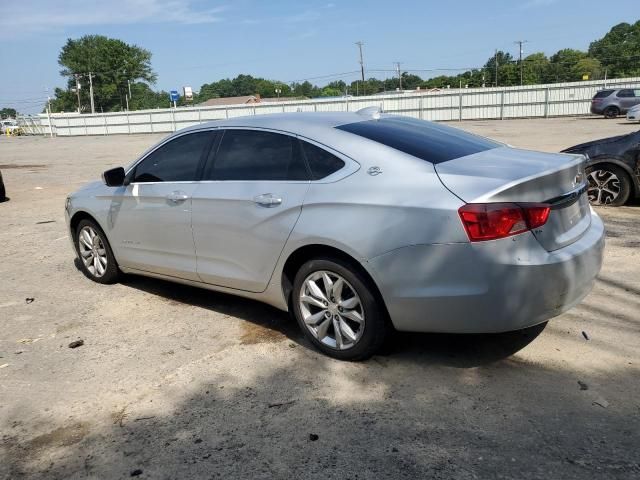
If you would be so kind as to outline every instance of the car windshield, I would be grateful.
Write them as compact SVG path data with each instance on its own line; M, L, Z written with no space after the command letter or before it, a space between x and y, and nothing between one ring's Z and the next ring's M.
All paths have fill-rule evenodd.
M494 141L451 127L406 117L392 116L387 116L380 119L347 124L336 127L341 130L349 132L380 143L434 164L470 155L491 149L500 147L504 145Z

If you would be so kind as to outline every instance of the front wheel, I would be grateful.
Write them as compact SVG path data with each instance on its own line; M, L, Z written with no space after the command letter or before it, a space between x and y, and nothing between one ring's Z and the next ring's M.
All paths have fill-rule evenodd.
M116 261L105 234L95 222L91 220L86 219L81 221L77 227L75 237L76 246L80 261L83 273L90 279L96 282L106 284L114 283L117 280L119 272Z
M375 291L369 280L349 263L336 258L317 258L309 261L302 265L295 277L292 295L292 304L295 316L306 337L320 350L331 357L343 360L364 360L374 354L383 344L387 328L384 308L376 298Z
M624 170L617 166L609 164L603 164L587 168L588 190L588 195L590 203L594 205L600 205L621 206L625 204L629 197L631 192L631 183L629 177Z

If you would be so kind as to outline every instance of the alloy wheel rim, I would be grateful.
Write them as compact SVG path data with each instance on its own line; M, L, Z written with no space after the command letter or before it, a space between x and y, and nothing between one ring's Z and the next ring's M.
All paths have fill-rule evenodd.
M89 226L85 226L80 231L78 237L79 250L82 261L90 274L98 278L103 276L106 272L108 262L106 249L101 238L93 228Z
M365 315L363 306L359 296L351 284L341 276L333 272L324 270L312 273L304 280L299 297L299 305L305 325L312 335L325 345L336 350L346 350L356 345L362 336L365 326Z
M605 205L613 203L619 196L621 191L620 179L612 172L608 170L593 170L588 176L588 196L591 203L599 205Z

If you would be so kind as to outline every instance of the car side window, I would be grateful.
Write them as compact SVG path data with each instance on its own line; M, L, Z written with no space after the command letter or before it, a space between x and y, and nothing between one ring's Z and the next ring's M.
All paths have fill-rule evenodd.
M640 98L640 89L636 89L635 91L634 89L634 94L636 98Z
M634 97L634 91L630 89L623 89L618 92L617 96L621 98L625 98Z
M299 145L295 138L290 136L276 133L256 130L225 129L219 148L214 159L212 167L205 174L206 179L213 180L264 181L282 181L309 180L309 174L301 154Z
M198 169L202 156L214 133L209 131L183 135L166 143L150 154L136 166L133 181L139 183L160 182L197 181Z
M345 162L339 158L323 149L317 146L301 140L302 147L311 171L313 180L317 180L322 179L336 172L345 166Z

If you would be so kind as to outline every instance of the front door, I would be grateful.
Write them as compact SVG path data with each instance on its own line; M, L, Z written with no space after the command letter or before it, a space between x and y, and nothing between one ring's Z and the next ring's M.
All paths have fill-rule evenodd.
M122 266L197 281L195 250L191 225L192 196L197 187L198 175L214 134L209 130L181 135L168 141L139 162L131 176L132 182L122 189L121 194L114 196L109 218L111 232L110 236L119 262Z
M207 283L255 292L263 291L267 286L286 241L300 215L304 198L309 186L309 174L301 154L297 138L279 133L257 130L227 129L224 133L217 152L208 162L202 182L194 192L192 201L194 238L197 255L197 268L200 279Z

